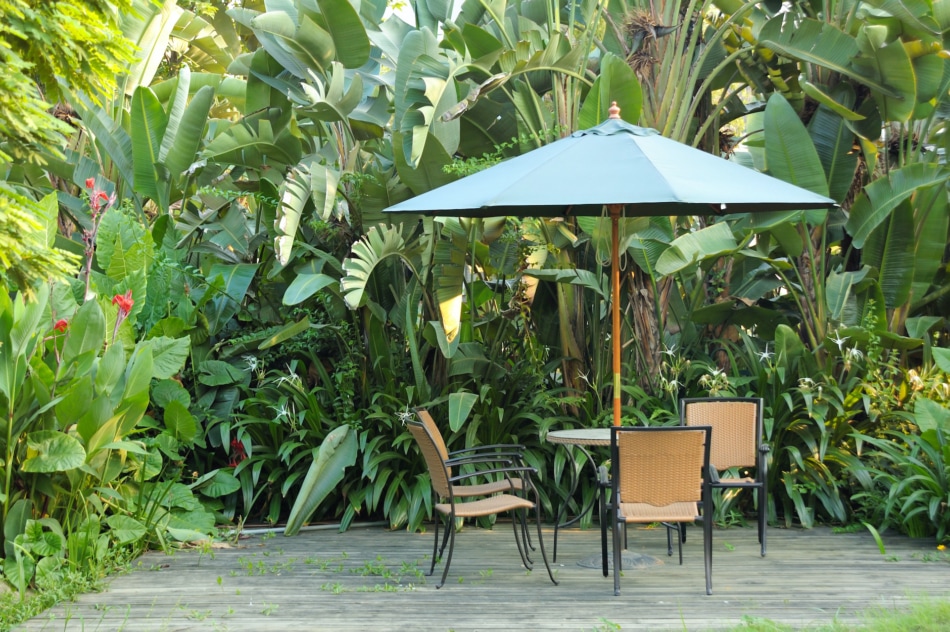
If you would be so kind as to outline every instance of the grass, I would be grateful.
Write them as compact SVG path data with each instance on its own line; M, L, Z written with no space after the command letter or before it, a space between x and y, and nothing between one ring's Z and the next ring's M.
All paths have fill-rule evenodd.
M801 627L794 627L761 619L747 619L741 624L728 630L728 632L791 632L795 631L820 632L944 632L950 628L950 601L927 600L915 601L907 611L897 611L878 608L865 612L860 623L856 625L835 622L830 624Z
M5 590L0 586L0 630L7 630L38 615L59 603L71 601L81 594L97 592L102 589L108 576L122 573L130 569L132 560L137 556L138 552L131 549L116 548L111 550L92 572L81 572L73 570L66 570L59 582L38 592L29 591L22 595L14 590Z

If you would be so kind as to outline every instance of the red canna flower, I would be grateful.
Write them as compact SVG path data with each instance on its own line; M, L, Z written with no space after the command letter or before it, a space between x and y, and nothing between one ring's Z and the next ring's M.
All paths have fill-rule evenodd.
M131 311L135 301L132 298L132 290L130 289L123 295L118 294L113 297L112 304L117 305L119 312L119 317L125 319Z
M53 329L60 333L65 332L68 328L69 324L66 319L60 319L54 324Z
M229 467L236 467L241 462L247 458L247 455L243 443L235 437L230 444L233 452L232 457L229 461Z
M85 187L89 189L93 188L95 184L95 178L90 177L85 180Z
M98 189L94 189L91 194L89 203L93 211L94 216L105 210L116 202L117 199L115 193L110 195Z

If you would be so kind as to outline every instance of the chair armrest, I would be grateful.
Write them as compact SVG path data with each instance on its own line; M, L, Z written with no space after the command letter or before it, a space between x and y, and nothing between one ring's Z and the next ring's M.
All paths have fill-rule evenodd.
M528 467L515 466L511 467L494 468L487 470L482 470L474 472L458 474L448 479L450 483L458 482L470 478L478 476L483 476L487 474L504 473L507 478L509 474L522 474L528 476L537 472L536 468Z
M597 472L597 481L599 486L604 487L610 487L611 483L607 469L605 465L600 465Z
M770 452L770 446L767 444L763 443L759 445L758 450L760 454L766 454Z
M471 452L477 453L482 452L486 452L490 450L496 452L500 450L507 454L515 455L523 453L525 446L520 444L491 444L466 448L449 452L447 456L451 457Z
M501 464L504 466L514 466L514 459L505 457L500 455L471 455L473 456L451 458L444 461L446 466L451 467L462 465L485 463L492 464Z

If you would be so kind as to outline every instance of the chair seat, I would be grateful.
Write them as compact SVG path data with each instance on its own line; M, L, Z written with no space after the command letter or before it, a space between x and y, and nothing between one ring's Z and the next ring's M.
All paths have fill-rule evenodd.
M689 522L699 519L696 502L678 502L664 506L656 506L645 503L619 503L620 512L627 523L678 522Z
M521 478L512 478L510 481L506 480L459 486L453 486L453 493L456 498L461 498L494 494L502 492L518 491L522 491L524 487L523 482Z
M456 501L454 516L459 517L480 517L517 509L532 509L536 506L531 500L508 494L498 495L462 503ZM436 511L448 515L452 513L452 505L448 503L438 503L434 506Z

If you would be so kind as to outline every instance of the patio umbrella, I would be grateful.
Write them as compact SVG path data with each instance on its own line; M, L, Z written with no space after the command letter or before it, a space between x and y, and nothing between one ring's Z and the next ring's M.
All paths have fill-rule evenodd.
M656 130L632 125L620 119L619 110L614 103L607 121L385 209L389 212L477 218L504 216L541 217L601 216L605 206L612 224L611 253L611 277L613 380L613 424L620 426L619 218L623 217L693 215L819 209L835 206L831 199L661 136Z

